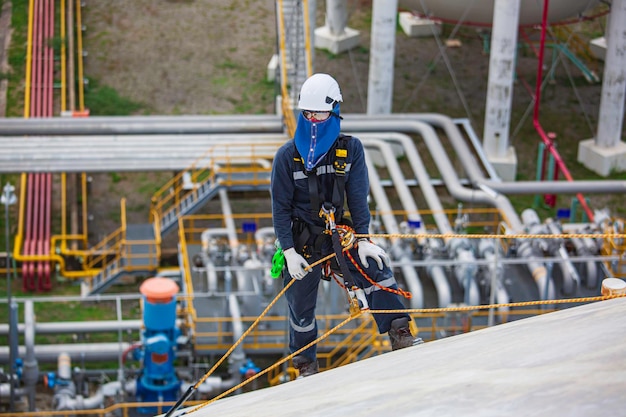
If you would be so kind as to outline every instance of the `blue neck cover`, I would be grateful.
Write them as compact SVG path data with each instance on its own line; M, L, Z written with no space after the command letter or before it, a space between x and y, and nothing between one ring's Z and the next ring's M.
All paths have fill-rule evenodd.
M300 155L304 161L305 169L308 171L312 170L326 154L335 142L339 135L340 131L340 111L338 103L333 110L333 114L326 120L322 122L312 122L306 119L301 112L298 117L297 127L294 138L296 147Z

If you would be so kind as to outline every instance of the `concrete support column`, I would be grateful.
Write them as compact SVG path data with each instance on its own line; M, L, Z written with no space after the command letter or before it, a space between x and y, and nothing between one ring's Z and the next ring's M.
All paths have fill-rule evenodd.
M622 141L626 91L626 0L612 0L606 36L607 44L599 117L596 138L579 142L578 160L591 170L603 176L607 176L613 171L626 171L626 144Z
M347 9L347 0L326 0L326 11L325 26L315 29L315 46L321 49L325 49L335 54L341 53L351 49L359 45L360 41L360 35L358 31L347 27L348 16Z
M483 145L488 159L493 165L499 176L506 181L515 180L517 161L514 148L509 146L509 136L515 69L518 30L520 7L520 0L495 0L492 33L485 120L484 129Z
M373 0L371 41L368 86L367 114L390 114L392 109L394 66L397 8L398 0Z

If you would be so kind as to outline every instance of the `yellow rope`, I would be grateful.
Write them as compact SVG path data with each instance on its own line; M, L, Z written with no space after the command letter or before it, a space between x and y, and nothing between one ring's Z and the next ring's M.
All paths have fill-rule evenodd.
M484 305L437 308L404 309L400 310L369 310L371 314L406 313L436 313L470 311L506 307L523 307L555 304L595 302L625 296L623 295L608 295L606 296L587 297L568 299L528 301L524 302L504 303ZM483 239L496 238L502 239L549 238L596 238L601 237L624 238L626 235L620 234L576 234L544 235L522 234L493 235L485 234L425 234L355 234L356 237L413 238L479 238ZM192 412L204 407L228 395L291 359L303 351L316 344L353 319L361 315L363 311L358 311L310 343L280 360L271 366L222 393L210 400L194 408ZM226 359L242 342L280 298L295 281L291 279L259 316L234 344L194 386L196 390ZM314 267L334 257L336 253L332 253L327 256L309 265L306 269L310 271Z
M371 314L404 313L431 313L456 312L478 310L484 310L493 308L508 307L522 307L542 305L574 303L584 303L601 301L615 298L626 297L626 294L612 295L566 299L545 300L505 303L471 306L463 306L440 308L432 308L389 310L368 310ZM360 316L363 312L361 311L356 314L351 315L343 321L310 343L280 360L262 371L254 375L208 401L193 408L190 412L196 411L228 395L269 372L273 369L292 359L294 357L327 337L355 318ZM196 384L196 389L234 349L245 337L261 318L295 280L291 280L261 315L212 369ZM334 255L331 255L310 266L312 267L324 261Z
M194 386L197 389L224 361L243 341L248 334L249 334L276 303L279 299L296 280L291 279L269 304L259 316L232 346L215 364L202 378L198 380ZM326 261L335 256L333 253L309 265L306 269L310 270L317 265Z
M413 238L417 239L426 238L439 238L443 239L460 238L483 239L529 239L533 238L550 239L596 238L605 238L622 239L626 238L626 234L614 234L610 233L598 234L583 233L561 234L502 234L498 235L490 234L480 234L430 233L408 234L387 234L380 233L376 234L355 234L357 238L365 237L392 238Z
M520 302L502 303L485 305L463 306L440 308L402 309L404 310L370 310L370 312L375 313L382 314L402 312L411 313L431 313L454 312L480 310L485 310L494 308L509 307L522 307L557 304L584 303L595 302L615 298L625 297L626 294L622 295L612 295L564 299L544 300L540 300Z
M363 312L359 312L359 314L351 315L343 321L315 340L280 360L274 364L262 371L243 381L237 385L220 394L208 401L193 408L190 412L196 411L226 396L265 374L296 356L305 350L316 344L355 318L360 316ZM292 280L290 284L294 281Z

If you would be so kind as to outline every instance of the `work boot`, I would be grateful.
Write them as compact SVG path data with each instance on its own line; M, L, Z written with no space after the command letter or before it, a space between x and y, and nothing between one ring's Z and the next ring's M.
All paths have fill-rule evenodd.
M306 357L298 355L293 358L292 361L294 366L299 372L299 377L306 377L315 374L319 372L319 366L317 360L312 361Z
M415 343L415 339L412 334L408 324L409 322L407 317L395 318L391 323L391 327L388 333L391 342L391 346L393 351L411 346Z

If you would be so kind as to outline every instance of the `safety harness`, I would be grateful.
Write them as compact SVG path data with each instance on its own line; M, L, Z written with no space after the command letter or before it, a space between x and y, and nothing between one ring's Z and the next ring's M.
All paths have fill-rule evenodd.
M343 215L347 160L348 152L347 146L351 136L340 134L335 146L330 150L334 152L334 157L333 166L335 177L332 193L331 201L332 205L337 211L336 221L341 222ZM314 167L311 171L306 171L303 159L298 153L297 149L295 149L296 156L294 156L295 170L304 172L308 179L312 218L319 217L319 210L326 201L325 195L320 191L319 180Z
M303 160L294 145L294 172L302 172L307 176L311 211L311 218L314 219L322 217L320 209L326 204L327 209L334 208L335 222L339 224L350 224L349 219L344 217L344 202L348 148L348 143L351 137L341 134L330 152L334 152L334 159L332 166L334 177L331 199L329 203L320 187L317 168L307 171ZM324 241L328 236L327 228L323 226L317 226L300 219L295 219L293 223L293 231L295 249L306 258L310 258L315 253L319 253Z
M331 202L326 201L325 195L321 192L316 168L310 171L306 171L304 162L294 145L294 172L303 172L307 177L310 197L312 218L322 218L326 226L317 226L299 219L294 219L292 230L295 249L306 258L311 258L315 253L320 254L323 243L330 237L334 254L332 261L327 261L322 270L322 278L328 280L332 277L346 290L350 301L350 311L354 314L359 311L369 309L364 291L356 285L343 255L345 253L361 275L373 285L386 291L396 293L410 299L412 294L405 291L386 288L371 279L360 267L349 251L357 242L349 219L343 217L346 173L348 152L347 145L352 136L340 135L331 151L335 153L332 167L334 171L334 178ZM272 262L273 267L271 273L274 278L278 278L284 267L284 255L278 246Z

